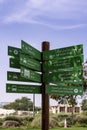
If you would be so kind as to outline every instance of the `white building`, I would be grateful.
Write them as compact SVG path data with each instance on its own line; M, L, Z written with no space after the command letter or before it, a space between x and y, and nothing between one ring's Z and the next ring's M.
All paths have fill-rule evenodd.
M8 110L1 108L0 109L0 117L10 115L15 113L16 111L12 109L13 110Z
M58 114L62 112L64 113L68 113L72 112L72 106L67 104L66 105L62 104L58 104L60 105L52 106L50 108L50 112L54 113L54 114L58 113ZM77 113L81 113L82 112L81 107L80 105L76 105L74 108L74 111L73 112Z

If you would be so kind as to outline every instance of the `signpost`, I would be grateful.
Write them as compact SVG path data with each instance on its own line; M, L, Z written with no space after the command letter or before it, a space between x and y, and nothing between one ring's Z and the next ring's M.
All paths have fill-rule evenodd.
M24 66L31 69L39 71L41 71L41 66L40 62L36 60L29 57L29 55L21 54L20 53L20 58L12 57L10 59L10 67L20 69L20 66Z
M62 83L66 82L67 83L77 83L75 82L79 83L77 84L82 83L82 69L78 69L76 70L72 69L71 71L65 70L67 71L60 71L51 73L44 75L44 80L45 82L56 83L62 82Z
M20 67L19 58L14 57L13 59L11 56L10 61L10 67L13 68L20 69Z
M20 65L22 65L26 67L34 70L41 71L41 66L40 62L29 57L29 55L21 54L20 55Z
M11 56L19 57L20 53L21 53L21 49L19 48L8 46L8 55Z
M40 60L41 60L41 52L36 49L22 40L21 43L22 52L26 54L28 54L34 58Z
M35 94L33 93L37 94L41 94L41 86L31 85L15 84L6 84L6 92L13 93L32 93Z
M7 74L7 80L14 81L23 81L23 77L22 79L19 72L14 72L8 71ZM25 81L26 81L26 80L25 79Z
M63 94L64 95L82 95L83 93L83 86L80 86L82 85L75 87L77 86L67 86L53 85L47 85L46 88L46 93L50 94L59 95Z
M7 80L9 80L9 81L19 81L20 82L21 81L21 82L33 82L31 80L24 78L21 77L21 73L20 72L11 72L11 71L9 71L7 72ZM34 82L34 81L33 81Z
M38 50L22 40L21 43L21 48L19 48L8 46L8 55L11 56L10 59L10 67L15 68L20 70L20 72L14 72L8 71L7 74L7 80L12 81L17 81L30 83L31 82L35 84L36 83L43 83L39 86L40 85L33 85L27 84L29 85L21 84L6 84L6 92L11 93L33 93L42 94L42 130L49 130L49 94L66 95L82 95L83 91L82 67L83 59L83 46L82 44L68 47L56 49L54 50L49 50L50 46L48 41L47 43L46 41L42 43L42 52L38 51ZM55 84L53 85L49 85L49 83Z
M35 72L29 69L22 67L21 68L21 77L29 80L39 82L40 84L41 80L41 74Z
M72 56L70 57L78 55L83 54L83 45L82 44L80 45L72 46L64 48L57 49L43 52L43 59L46 60L50 60L51 58L51 60L56 58L57 57L61 57L59 58L70 56Z
M46 87L47 83L45 82L44 82L43 78L45 73L46 74L48 73L46 71L44 72L42 67L42 130L49 130L49 96L46 92ZM50 47L50 43L48 42L42 42L42 52L46 52L44 51L49 50ZM42 61L42 64L47 61L43 61L43 57L42 55L42 59L43 63Z
M54 58L56 59L50 60L49 61L44 63L43 66L44 71L52 71L50 72L57 71L63 69L67 69L65 68L71 69L75 68L82 67L83 57L83 55L77 55L79 56L68 57L64 57L62 58L58 57Z

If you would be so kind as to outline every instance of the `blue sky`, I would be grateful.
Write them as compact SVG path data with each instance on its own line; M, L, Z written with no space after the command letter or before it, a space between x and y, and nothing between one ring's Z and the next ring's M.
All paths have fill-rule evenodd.
M37 0L0 0L0 61L0 80L0 102L4 102L4 101L8 102L13 100L18 97L24 96L28 96L28 95L10 94L6 94L5 89L5 85L7 81L7 77L6 76L7 70L11 70L9 67L9 58L7 54L7 49L8 45L18 47L22 46L21 45L21 40L23 40L27 42L33 46L34 47L41 51L41 43L46 40L50 42L50 49L54 49L71 46L73 45L82 44L84 45L84 62L87 58L87 8L87 0ZM40 95L37 95L37 99L36 104L40 103ZM32 99L32 95L29 95L31 97Z

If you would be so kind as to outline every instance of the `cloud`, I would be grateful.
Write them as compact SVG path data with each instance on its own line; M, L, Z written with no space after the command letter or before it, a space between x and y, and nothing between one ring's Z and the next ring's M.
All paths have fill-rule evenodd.
M68 0L37 0L39 1L33 0L26 0L26 2L22 2L22 3L19 9L18 7L20 6L16 4L16 9L12 11L8 16L7 13L4 17L3 22L6 23L16 22L21 23L27 23L38 24L49 27L55 29L73 29L82 27L86 26L84 18L86 19L87 9L87 0L74 0L76 1ZM65 23L63 22L66 21Z
M56 25L52 26L54 25L45 24L43 25L50 27L48 28L52 28L56 30L64 30L69 29L67 30L72 29L82 28L87 26L87 24L79 24L67 25L68 26L65 25L61 26L63 25L58 25L54 26Z

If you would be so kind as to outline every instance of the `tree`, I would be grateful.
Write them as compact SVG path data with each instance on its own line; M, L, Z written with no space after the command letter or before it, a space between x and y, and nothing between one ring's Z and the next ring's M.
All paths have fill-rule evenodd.
M5 105L4 108L9 109L22 110L27 111L29 108L30 112L33 108L33 103L32 102L29 98L23 97L21 99L17 99L13 102L8 105Z
M69 95L65 96L63 96L51 95L51 98L56 100L58 103L59 104L65 104L69 103L67 104L72 105L73 108L77 103L76 102L76 96Z
M83 111L87 111L87 99L84 99L82 102L82 109Z
M77 103L76 102L76 96L72 96L72 94L68 100L69 105L73 106L72 107L72 126L73 124L74 112L74 108Z
M69 103L67 104L71 105L72 109L72 124L73 124L74 110L75 105L77 104L76 101L76 96L68 95L70 96L60 96L52 95L51 98L56 100L56 102L57 100L59 105L60 103L63 104Z

